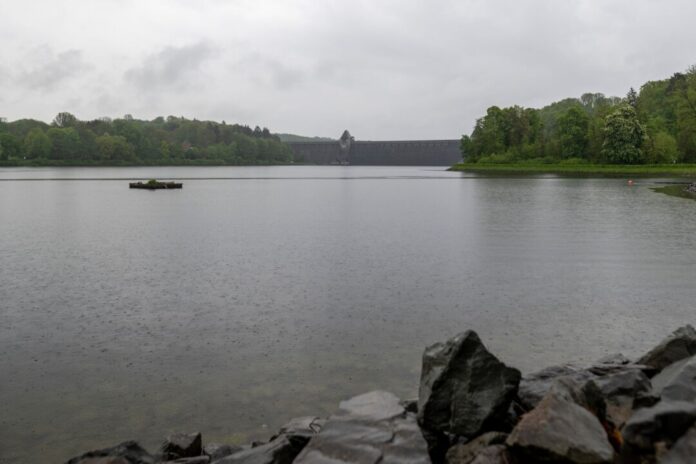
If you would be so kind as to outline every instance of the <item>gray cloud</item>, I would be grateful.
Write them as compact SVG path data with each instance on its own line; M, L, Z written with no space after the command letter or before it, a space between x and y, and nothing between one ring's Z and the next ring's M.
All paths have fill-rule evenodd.
M92 67L84 61L82 50L68 50L56 54L49 47L42 47L31 54L37 63L28 70L20 73L17 79L17 84L30 90L36 90L49 91L55 89L65 82L83 73Z
M64 2L34 0L29 7L26 2L7 2L0 17L0 63L12 72L0 88L4 114L9 118L34 117L50 120L57 110L69 110L86 118L129 113L145 118L171 114L265 126L280 132L338 136L345 127L361 139L456 137L468 131L490 105L538 106L589 91L622 96L630 86L638 87L647 80L666 78L696 62L692 49L696 37L691 18L696 17L696 2L689 0L408 0L335 0L327 3L313 0L196 0L103 1L67 0L72 14L56 23ZM30 53L48 43L61 53L40 52L38 58ZM69 101L80 107L64 108Z
M205 41L193 44L179 47L167 46L158 52L147 57L142 64L126 71L124 75L125 79L143 90L152 90L163 86L167 87L190 83L205 77L200 74L202 65L215 55L215 49Z

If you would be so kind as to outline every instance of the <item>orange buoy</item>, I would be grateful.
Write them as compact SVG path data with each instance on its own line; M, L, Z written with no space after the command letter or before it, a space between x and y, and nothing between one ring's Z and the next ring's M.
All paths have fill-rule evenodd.
M628 182L627 182L629 186L631 186L635 183L634 182L633 180L628 180Z

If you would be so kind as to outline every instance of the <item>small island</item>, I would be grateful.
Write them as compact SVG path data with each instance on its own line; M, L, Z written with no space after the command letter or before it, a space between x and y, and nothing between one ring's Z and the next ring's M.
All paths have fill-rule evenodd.
M170 189L182 189L184 183L170 182L162 182L155 179L150 179L145 183L141 182L137 182L129 183L129 187L132 189L145 189L149 190Z

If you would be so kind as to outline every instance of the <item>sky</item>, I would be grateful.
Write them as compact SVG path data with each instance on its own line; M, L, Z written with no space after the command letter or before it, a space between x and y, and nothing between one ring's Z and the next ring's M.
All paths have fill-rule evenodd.
M346 128L359 140L458 138L470 130L489 105L540 107L557 100L593 91L623 97L631 86L638 88L646 81L665 78L696 63L696 3L692 0L322 0L0 0L0 117L50 120L60 111L69 111L81 119L130 115L143 119L171 115L268 127L271 131L337 138Z

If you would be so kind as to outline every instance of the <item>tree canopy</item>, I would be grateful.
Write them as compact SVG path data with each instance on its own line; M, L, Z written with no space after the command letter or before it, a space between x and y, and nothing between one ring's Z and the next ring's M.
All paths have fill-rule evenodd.
M696 162L696 66L683 73L676 73L668 79L647 82L637 91L630 87L625 98L608 97L600 93L587 93L578 98L568 98L539 109L512 107L506 108L490 107L484 116L477 120L471 134L462 137L461 146L464 158L471 162L515 162L524 161L547 162L569 161L607 163L655 163Z
M182 117L159 117L151 121L135 119L130 115L115 119L103 118L83 122L70 113L62 112L55 117L50 125L40 121L25 119L10 122L0 121L0 162L7 164L130 164L230 164L235 165L258 164L283 164L292 162L292 150L266 128L248 126L187 119Z

